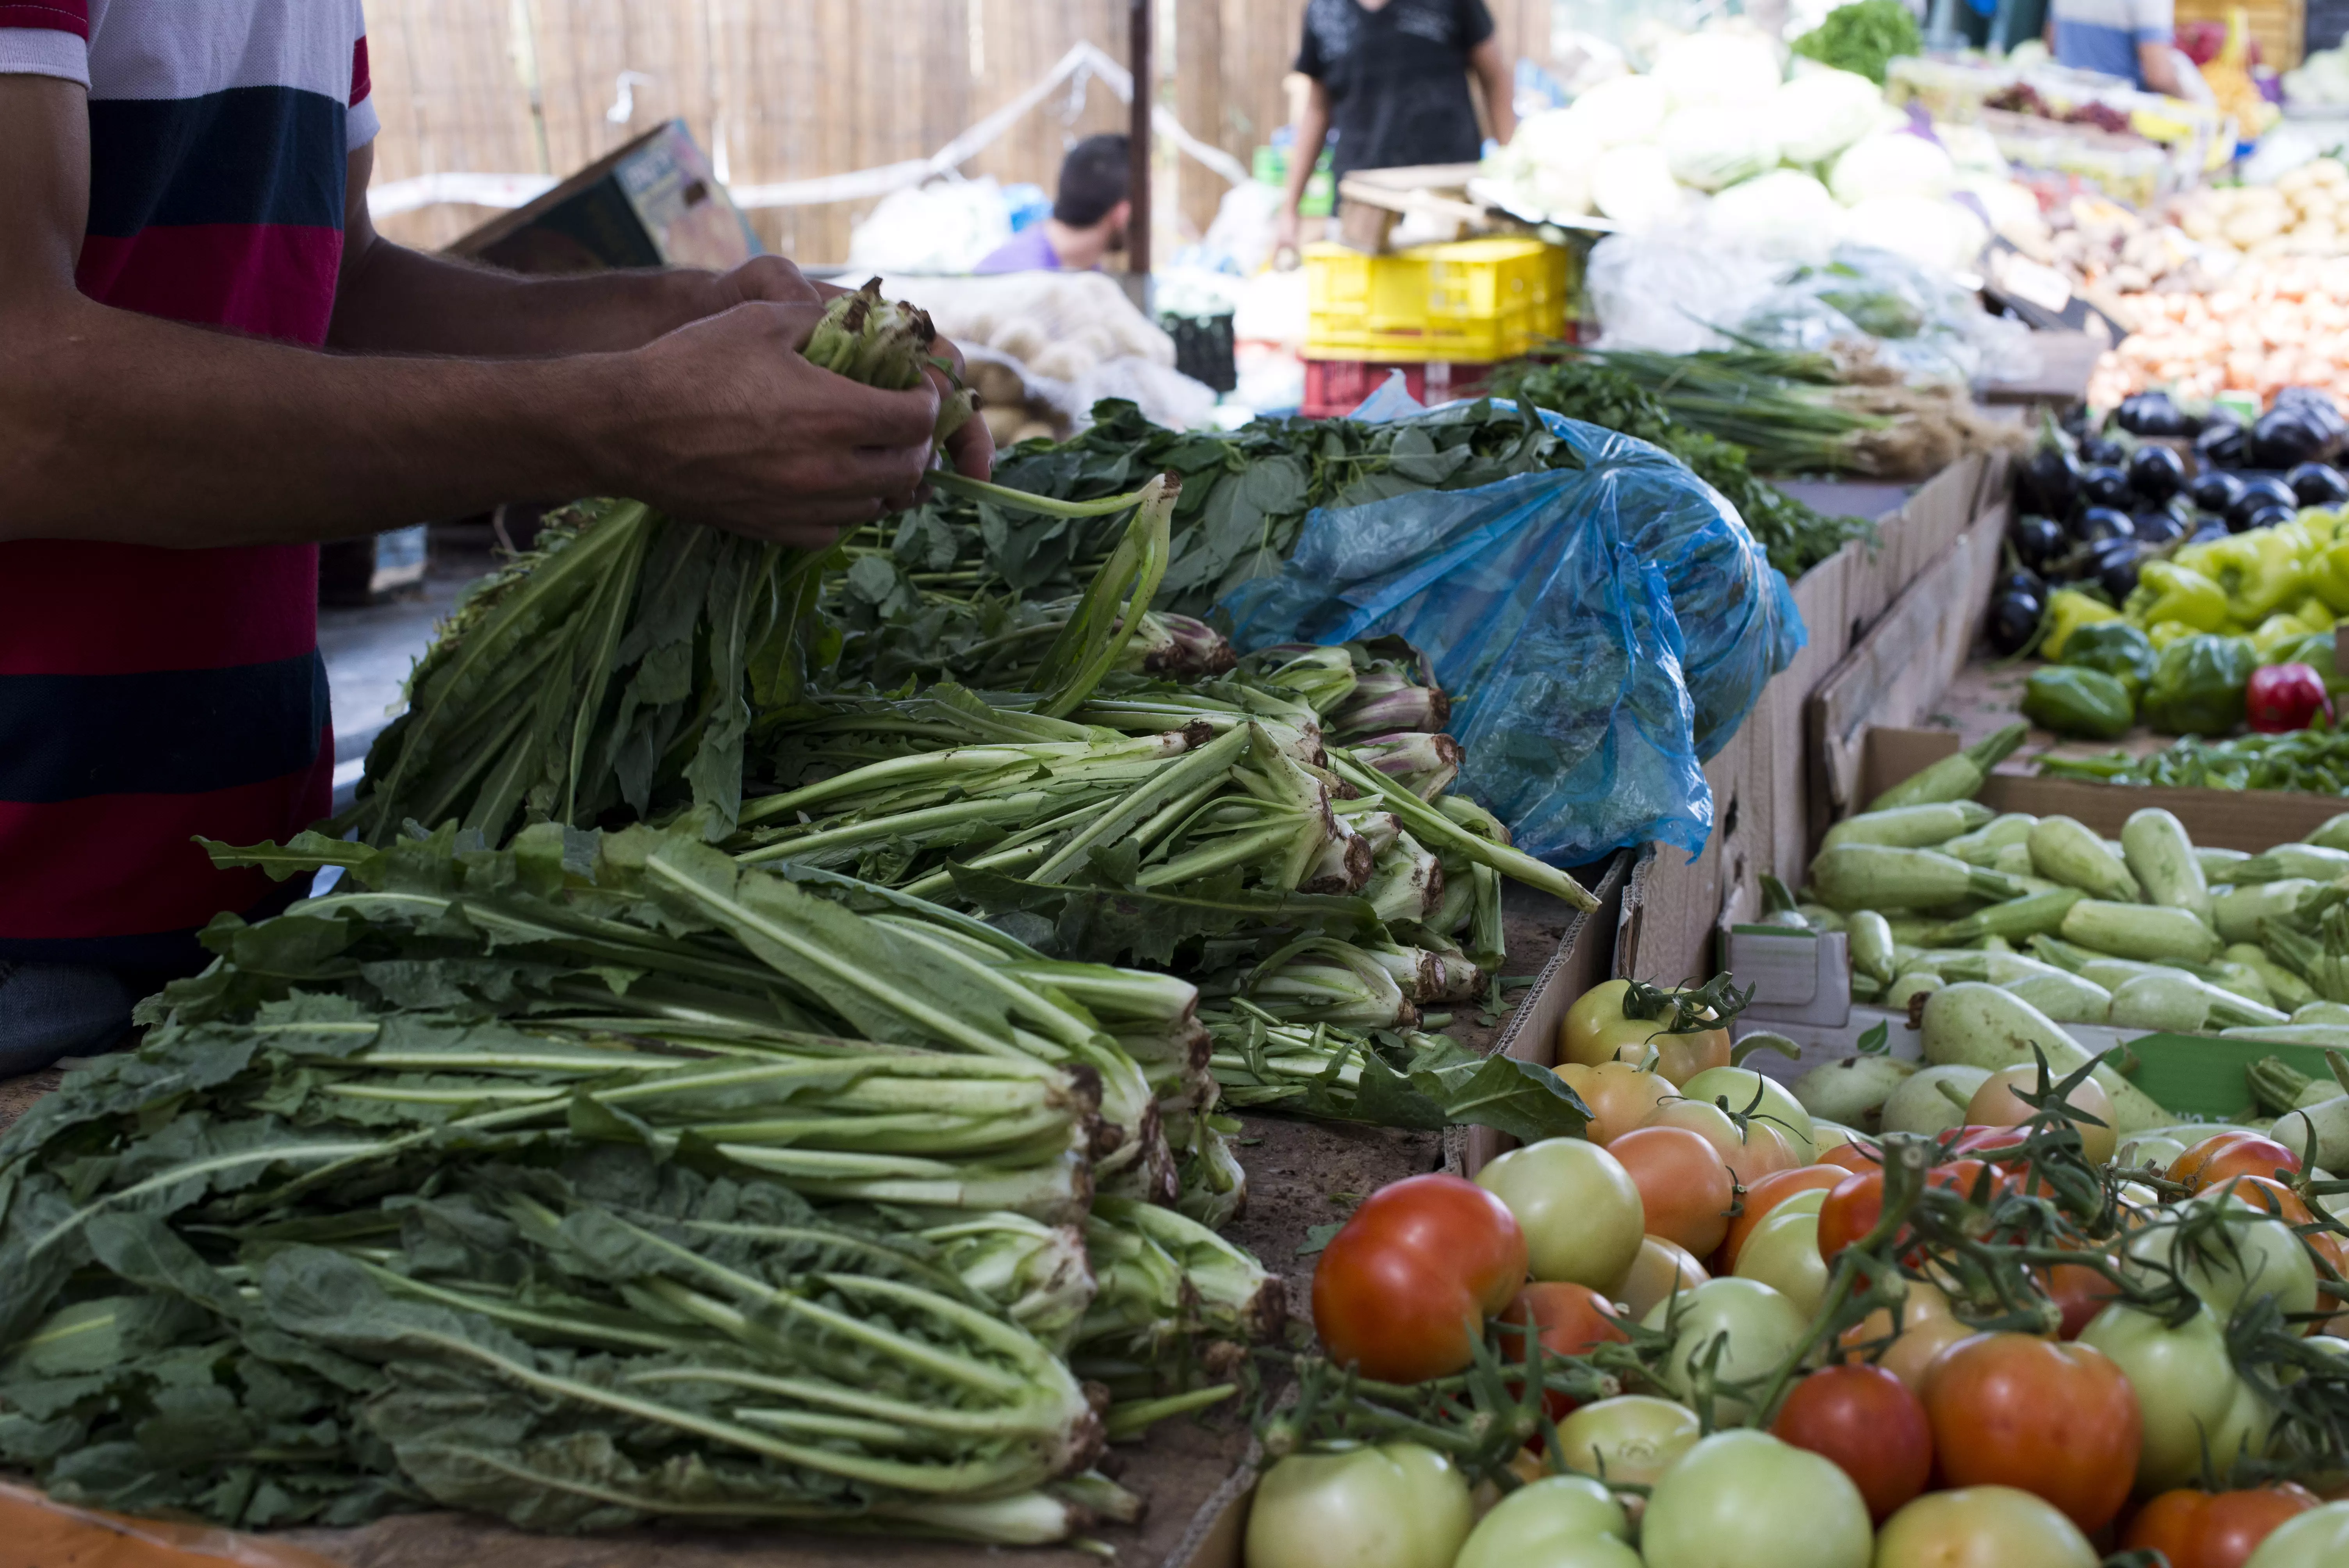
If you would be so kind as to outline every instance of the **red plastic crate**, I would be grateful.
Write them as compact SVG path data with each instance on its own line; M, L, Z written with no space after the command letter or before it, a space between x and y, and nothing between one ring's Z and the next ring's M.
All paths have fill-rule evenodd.
M1477 397L1487 389L1495 366L1489 364L1445 362L1398 363L1307 358L1304 362L1305 393L1300 413L1310 418L1336 418L1349 415L1386 382L1391 372L1401 372L1409 395L1429 406L1457 398Z

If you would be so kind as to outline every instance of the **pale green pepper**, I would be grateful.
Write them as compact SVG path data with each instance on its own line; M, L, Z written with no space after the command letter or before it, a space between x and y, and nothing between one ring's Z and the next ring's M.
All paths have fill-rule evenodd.
M2307 570L2308 583L2315 595L2337 614L2349 614L2349 540L2331 544L2321 551Z
M2129 620L2147 628L2166 622L2181 624L2194 631L2213 632L2222 629L2228 617L2226 593L2214 583L2196 571L2168 562L2148 561L2139 568L2137 589L2130 594L2126 606Z
M2176 564L2199 572L2223 591L2228 615L2240 627L2254 627L2272 613L2306 592L2306 573L2297 552L2295 537L2275 530L2262 530L2180 549L2172 559Z
M2042 656L2051 661L2061 660L2064 646L2074 632L2085 625L2122 619L2120 614L2106 603L2075 590L2063 588L2050 597L2050 628L2040 651Z

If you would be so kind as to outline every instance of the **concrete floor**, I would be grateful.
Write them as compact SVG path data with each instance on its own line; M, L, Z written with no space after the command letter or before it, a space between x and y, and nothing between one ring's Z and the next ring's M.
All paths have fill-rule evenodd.
M362 773L367 748L403 704L402 688L412 665L429 643L440 622L450 614L465 585L494 568L495 560L486 552L446 549L437 543L425 583L380 604L358 609L322 607L319 613L319 643L329 679L336 746L336 809L347 804Z

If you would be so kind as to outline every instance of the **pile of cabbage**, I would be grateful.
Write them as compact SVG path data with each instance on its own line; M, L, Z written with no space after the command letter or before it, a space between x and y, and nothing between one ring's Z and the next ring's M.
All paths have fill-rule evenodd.
M1951 198L1964 179L1944 148L1907 129L1908 121L1865 77L1798 60L1789 78L1783 46L1759 33L1732 26L1678 36L1660 47L1647 74L1618 77L1585 91L1567 108L1529 116L1483 171L1500 203L1526 217L1556 219L1597 215L1635 232L1700 222L1709 239L1768 255L1806 259L1838 242L1889 250L1946 272L1970 266L1990 237L1980 215Z

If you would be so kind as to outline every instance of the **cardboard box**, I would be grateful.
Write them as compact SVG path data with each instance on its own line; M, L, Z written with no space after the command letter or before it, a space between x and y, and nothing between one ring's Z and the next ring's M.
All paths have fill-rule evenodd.
M1995 811L2071 816L2104 836L2116 837L2132 812L2155 806L2175 813L2196 845L2258 852L2282 842L2301 839L2332 818L2349 811L2349 799L2292 791L2152 788L2053 778L2003 769L1994 772L1977 799ZM1866 735L1857 801L1863 804L1885 789L1960 748L1957 736L1949 730L1874 727Z
M532 274L569 274L616 269L684 265L726 271L761 253L761 246L680 119L656 128L577 172L538 199L481 226L448 247L448 253Z

